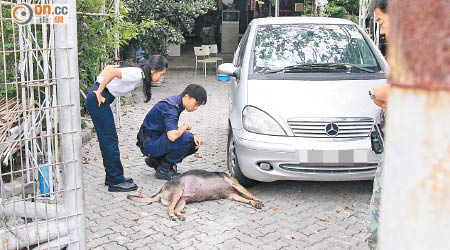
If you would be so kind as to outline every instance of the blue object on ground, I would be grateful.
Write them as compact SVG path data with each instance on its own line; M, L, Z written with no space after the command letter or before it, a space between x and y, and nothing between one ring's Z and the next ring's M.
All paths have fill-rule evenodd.
M223 74L217 74L217 78L219 81L223 81L225 82L230 80L230 76Z
M50 195L50 191L49 182L50 184L49 167L47 166L45 167L40 167L38 170L39 174L40 190L41 194L43 194L44 196L48 196ZM45 165L43 164L39 164L39 166Z

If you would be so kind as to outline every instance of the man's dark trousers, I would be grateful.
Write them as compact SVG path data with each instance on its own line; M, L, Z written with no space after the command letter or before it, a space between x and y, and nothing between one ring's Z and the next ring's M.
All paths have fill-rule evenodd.
M144 148L141 150L144 155L149 156L153 158L158 158L164 155L164 158L167 162L172 164L176 164L182 161L186 157L196 152L193 134L189 131L185 131L182 136L173 142L169 140L166 133L159 136L153 136L145 142Z

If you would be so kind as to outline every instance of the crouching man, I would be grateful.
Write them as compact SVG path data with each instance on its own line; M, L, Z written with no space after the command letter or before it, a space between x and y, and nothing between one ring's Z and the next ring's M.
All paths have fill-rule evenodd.
M186 157L196 152L200 146L200 139L191 133L192 126L186 123L178 128L178 122L181 112L185 110L189 112L193 112L201 105L207 104L207 95L206 91L202 86L195 84L190 84L182 93L177 95L168 97L156 103L146 116L142 124L137 137L138 140L137 145L146 157L145 163L156 170L155 177L159 179L169 180L177 176L176 164L180 162Z

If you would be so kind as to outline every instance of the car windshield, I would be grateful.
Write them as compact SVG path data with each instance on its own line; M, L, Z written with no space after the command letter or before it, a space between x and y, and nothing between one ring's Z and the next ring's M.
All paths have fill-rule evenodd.
M369 46L360 32L355 25L306 24L298 24L294 25L266 25L258 27L254 51L254 62L253 69L255 73L285 73L308 72L336 72L369 73L379 72L381 69L376 59Z

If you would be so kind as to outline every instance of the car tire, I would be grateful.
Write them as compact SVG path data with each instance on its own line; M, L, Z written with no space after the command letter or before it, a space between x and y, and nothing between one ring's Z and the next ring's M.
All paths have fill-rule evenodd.
M235 147L235 143L231 128L230 125L228 131L227 153L227 164L228 172L229 170L231 176L235 178L239 181L239 183L245 187L249 187L255 185L257 182L254 180L250 179L243 175L240 169L237 157L236 158Z

